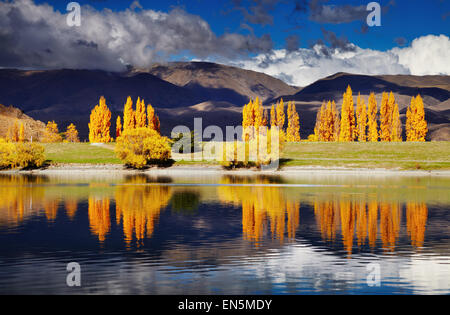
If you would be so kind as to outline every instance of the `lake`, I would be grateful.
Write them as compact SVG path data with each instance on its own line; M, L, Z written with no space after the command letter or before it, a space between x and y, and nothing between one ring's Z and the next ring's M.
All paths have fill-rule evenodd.
M450 178L435 176L355 175L269 175L239 176L235 175L171 176L127 175L121 173L82 175L63 173L42 176L0 174L0 294L450 294ZM75 261L81 268L81 286L69 287L66 282L67 265Z

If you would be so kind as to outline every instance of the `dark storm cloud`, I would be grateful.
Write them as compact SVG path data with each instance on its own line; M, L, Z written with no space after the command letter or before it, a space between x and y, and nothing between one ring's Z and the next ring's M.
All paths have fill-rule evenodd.
M360 21L366 19L367 15L366 5L352 6L354 5L331 5L325 4L329 1L325 0L311 0L309 3L309 19L316 22L324 24L334 24L347 23L355 21Z
M402 47L406 45L407 44L407 40L403 37L398 37L394 39L394 41L398 46Z
M340 52L353 52L356 50L356 46L348 41L347 37L339 37L333 32L322 28L322 31L324 40L320 39L314 42L311 46L318 46L321 53L326 57L330 57L334 52L336 50ZM328 45L325 44L328 43Z
M252 24L267 25L273 25L273 18L272 13L275 8L276 4L280 2L279 0L251 0L247 8L244 4L244 1L240 0L232 0L233 9L239 11L243 16L245 21Z
M258 37L253 34L245 35L234 33L226 33L220 36L213 33L208 23L198 16L190 14L179 8L174 9L167 13L139 9L138 3L134 3L133 9L116 12L107 9L98 11L91 7L81 7L81 27L71 27L67 25L65 12L57 12L48 4L36 5L32 0L17 0L13 2L0 2L0 67L70 68L101 69L116 71L125 69L127 65L145 67L156 61L164 60L174 55L187 52L199 58L213 57L218 58L236 58L246 56L250 53L262 53L270 51L274 45L269 34Z
M298 35L294 34L289 36L285 39L286 44L285 47L288 52L289 50L289 52L298 50L300 46L300 38Z

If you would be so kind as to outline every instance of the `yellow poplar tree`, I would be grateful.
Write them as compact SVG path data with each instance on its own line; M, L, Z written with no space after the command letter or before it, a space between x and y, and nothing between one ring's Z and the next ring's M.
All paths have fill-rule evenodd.
M263 120L262 125L264 126L268 126L269 120L268 114L268 110L266 109L264 109L263 114Z
M328 126L329 122L328 120L326 106L325 102L323 102L321 107L320 110L320 123L318 127L319 131L318 136L318 140L321 141L328 141Z
M281 132L282 132L284 127L285 122L284 103L282 98L278 104L277 103L276 110L276 125L279 127L280 131Z
M147 109L148 128L149 128L158 132L159 134L160 132L160 122L158 117L156 114L154 109L151 104L148 104Z
M413 127L413 121L414 119L413 114L415 111L415 99L414 95L411 99L411 101L410 105L407 109L406 116L406 123L405 127L406 131L406 137L407 141L415 141L416 137L415 131Z
M45 129L43 139L42 137L42 142L49 143L60 142L62 141L62 137L59 134L58 126L57 125L55 121L48 121L48 122Z
M272 126L276 126L276 113L274 104L272 104L270 112L270 125Z
M25 138L24 124L22 123L21 122L19 131L18 140L20 142L24 142Z
M399 104L395 103L392 116L392 126L391 137L391 141L397 142L401 142L402 140L402 125L399 112L398 105Z
M425 114L423 100L420 95L419 93L416 98L416 108L415 123L417 135L417 141L421 141L421 142L425 141L425 138L428 131L426 119L425 121Z
M349 84L346 91L343 95L343 103L341 111L341 116L340 131L339 140L343 142L349 142L354 140L356 136L354 109L353 99L352 92L350 85Z
M91 111L89 127L89 142L93 143L97 142L106 143L111 141L110 133L111 119L111 113L108 107L107 107L105 98L102 96L99 101L99 104L95 106L93 110Z
M332 136L331 141L339 141L340 125L340 121L339 114L336 107L336 105L334 99L331 103L331 114L332 124L331 122L332 130Z
M135 128L142 128L147 126L146 106L145 105L144 99L140 100L139 96L138 99L136 103L135 122Z
M16 119L12 127L11 126L8 128L7 135L7 140L13 142L18 142L19 140L19 128L17 120Z
M410 106L407 110L406 131L407 141L425 141L425 138L428 131L427 124L425 117L424 106L422 98L419 93L416 98L412 97Z
M257 97L255 100L253 108L254 113L253 115L254 119L254 123L255 131L259 136L259 128L263 126L263 120L264 110L262 106L262 101Z
M392 115L395 102L395 98L392 92L390 92L389 97L387 93L383 92L381 105L380 108L380 137L381 141L387 142L391 142L392 120Z
M123 131L128 130L134 129L135 127L135 114L133 108L133 104L132 100L130 96L128 96L127 100L124 106L123 128Z
M117 116L116 125L116 139L121 136L122 132L122 128L121 117L120 115Z
M288 125L286 133L286 140L289 142L299 142L300 140L300 136L299 129L300 131L299 117L295 107L295 104L293 102L289 102L288 105Z
M378 136L377 115L377 110L378 112L376 99L374 93L372 92L369 97L368 102L368 138L367 136L368 141L373 142L377 142L378 140Z
M65 137L68 142L80 142L78 134L78 132L75 125L72 122L67 128L65 133Z
M243 107L243 111L242 113L243 117L242 126L244 130L244 134L243 136L245 141L249 140L250 136L248 128L253 125L252 112L253 105L251 99L248 104L247 104Z
M357 101L356 113L357 125L357 131L358 141L361 142L366 142L367 136L366 137L367 119L367 111L365 103L363 99L361 98L360 94L358 94Z

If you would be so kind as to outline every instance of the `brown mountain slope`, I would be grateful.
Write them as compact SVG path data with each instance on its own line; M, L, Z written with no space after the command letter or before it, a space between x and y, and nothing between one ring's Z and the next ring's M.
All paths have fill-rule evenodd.
M175 62L162 65L155 65L146 71L176 85L187 89L196 95L201 96L210 101L225 101L240 106L246 104L249 100L258 97L264 101L275 98L281 95L294 94L299 90L290 86L280 80L265 74L253 71L213 63L201 62Z
M135 101L139 96L158 108L168 108L187 107L211 100L218 101L226 101L238 106L243 106L251 98L259 97L263 99L272 98L286 93L291 94L298 91L279 80L263 74L231 67L204 63L182 63L176 67L184 66L184 70L171 69L176 73L170 78L181 77L187 80L192 76L189 83L184 86L173 84L154 75L148 71L136 70L125 73L115 73L91 70L71 70L27 71L12 69L0 69L0 103L17 106L32 117L44 121L55 120L62 130L72 122L76 124L82 139L86 139L88 134L88 123L90 111L98 102L100 96L104 94L108 106L113 113L113 122L121 111L128 95ZM163 72L162 68L158 68L161 76Z
M35 120L30 117L26 115L19 109L9 106L7 107L1 104L0 105L0 137L5 138L7 135L8 129L13 127L16 121L19 127L22 123L24 126L25 139L30 140L38 141L42 136L45 129L45 125L43 122Z

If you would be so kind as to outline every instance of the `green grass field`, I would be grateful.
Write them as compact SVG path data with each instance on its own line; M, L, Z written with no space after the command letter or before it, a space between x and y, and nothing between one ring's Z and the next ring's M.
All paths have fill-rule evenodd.
M450 169L450 142L428 142L422 143L402 142L384 143L380 142L376 143L360 143L356 142L352 143L314 143L303 142L299 143L287 143L283 151L282 156L284 166L313 166L336 167L388 168L413 169L422 169L426 170L437 169Z
M434 170L439 169L450 169L450 142L437 142L415 143L406 142L400 143L329 143L302 142L298 143L286 143L281 158L281 166L311 166L365 168L410 169ZM100 146L95 146L88 143L59 143L55 144L44 144L47 158L51 164L60 163L107 164L120 164L121 162L114 153L114 144L108 144ZM174 165L197 164L215 164L211 162L194 161L190 162L180 161Z
M44 143L46 157L50 164L61 163L70 163L93 164L122 164L121 160L117 158L114 149L114 144L107 144L100 146L92 145L88 143Z

